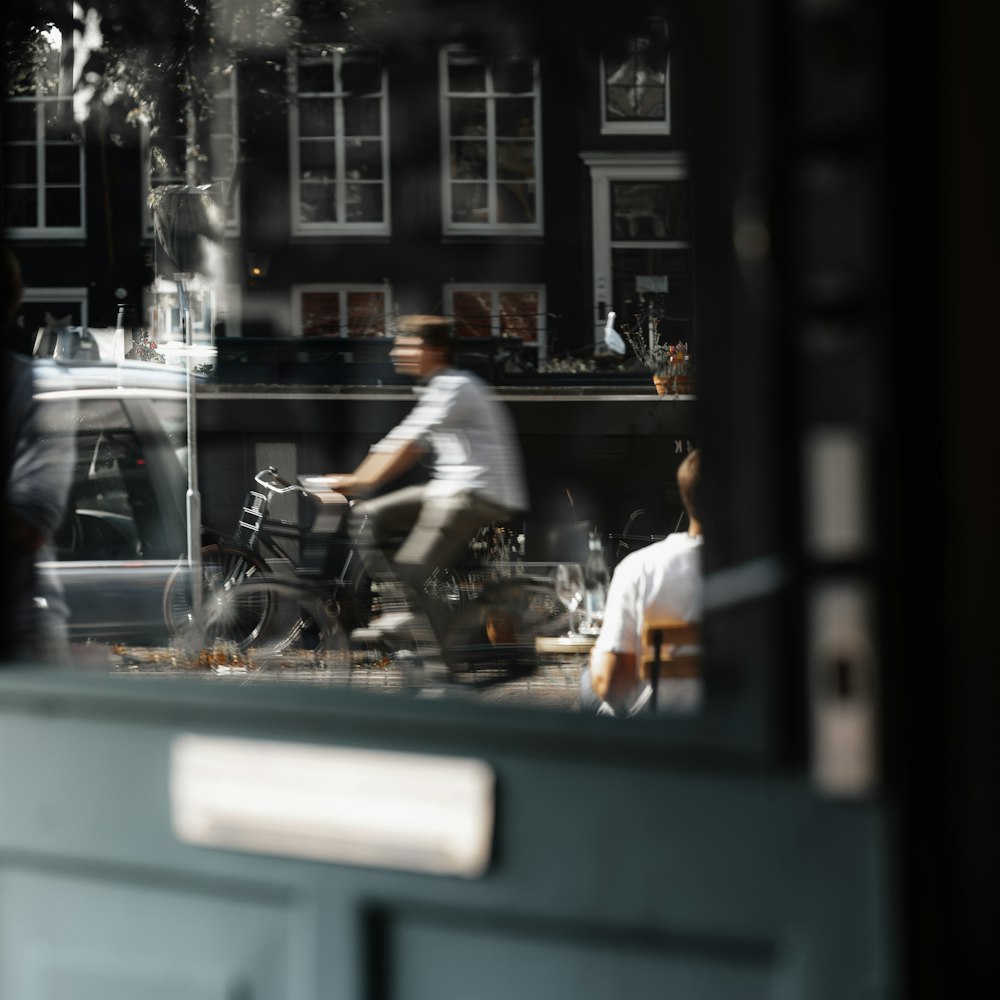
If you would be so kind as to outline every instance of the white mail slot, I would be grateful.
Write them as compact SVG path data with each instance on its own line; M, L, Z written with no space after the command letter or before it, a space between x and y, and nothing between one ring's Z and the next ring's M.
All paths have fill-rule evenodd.
M180 840L196 845L332 862L472 877L484 874L490 861L495 813L495 777L492 768L481 760L284 742L182 734L172 741L170 785L173 830Z

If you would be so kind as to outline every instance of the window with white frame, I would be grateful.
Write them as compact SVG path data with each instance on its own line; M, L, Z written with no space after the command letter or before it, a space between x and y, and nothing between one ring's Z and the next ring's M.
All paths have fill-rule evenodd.
M505 285L484 283L445 285L444 294L447 312L454 318L456 335L462 337L519 337L525 346L537 350L540 360L546 357L546 311L545 288L541 285Z
M593 214L594 298L596 310L595 343L603 338L604 317L608 310L616 311L618 328L656 321L662 337L672 342L693 340L693 286L691 228L686 158L681 154L623 154L595 153L583 155L591 176Z
M388 134L388 79L381 57L377 52L334 46L308 46L298 51L292 65L293 104L290 115L292 171L292 226L294 234L329 234L384 235L390 232Z
M153 221L148 202L149 189L164 185L181 185L187 182L187 158L192 152L207 156L209 165L208 174L210 183L218 187L220 204L224 207L226 232L230 235L239 235L238 201L233 190L236 179L236 167L239 151L236 72L230 74L212 96L209 105L206 141L208 150L193 150L189 124L182 120L161 128L156 135L151 135L148 128L144 128L142 134L144 161L148 166L143 194L144 229L147 238L153 237Z
M670 70L667 25L662 19L657 18L650 21L646 30L626 37L606 47L601 60L601 104L603 133L669 134L671 130L670 99Z
M62 41L54 31L47 56L31 83L17 87L7 96L4 114L3 143L3 226L7 237L79 238L85 235L84 171L85 167L82 126L74 120L72 94L60 89L60 49Z
M293 286L293 330L302 336L347 337L385 337L391 318L391 298L389 285L350 284L346 285L316 284Z
M540 116L540 84L537 60L522 54L490 55L457 48L445 48L441 54L442 136L442 162L445 166L443 198L443 228L446 233L476 233L493 235L506 232L542 233Z

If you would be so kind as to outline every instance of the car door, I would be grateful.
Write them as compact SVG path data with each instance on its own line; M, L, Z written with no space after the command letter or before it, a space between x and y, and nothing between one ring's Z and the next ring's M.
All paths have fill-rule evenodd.
M72 407L72 412L47 421L47 425L65 428L64 446L72 450L73 471L65 516L52 545L52 557L40 567L56 581L68 609L68 630L72 640L162 641L165 636L162 615L162 592L167 578L185 548L183 500L185 478L177 426L183 427L184 403L180 394L159 390L115 389L82 390L70 403L63 394L42 394L41 401L47 409Z

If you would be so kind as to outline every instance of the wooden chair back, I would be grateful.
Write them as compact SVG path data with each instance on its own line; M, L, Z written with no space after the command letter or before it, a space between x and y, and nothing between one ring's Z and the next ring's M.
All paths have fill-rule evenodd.
M658 683L661 678L701 678L701 625L697 622L649 618L644 622L643 635L643 649L639 670L641 678L650 682L652 689L652 707L655 708ZM682 652L676 650L693 647Z

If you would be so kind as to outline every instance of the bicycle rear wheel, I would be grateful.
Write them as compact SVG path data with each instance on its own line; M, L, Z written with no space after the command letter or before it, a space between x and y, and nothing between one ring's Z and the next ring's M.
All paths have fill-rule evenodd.
M266 588L248 588L246 584L267 577L266 566L249 550L230 542L217 542L202 547L203 644L209 645L219 641L231 643L239 649L245 649L260 640L269 625L274 609L273 597ZM186 562L181 562L172 573L164 589L163 602L164 619L169 633L175 637L185 635L193 626L190 574Z

